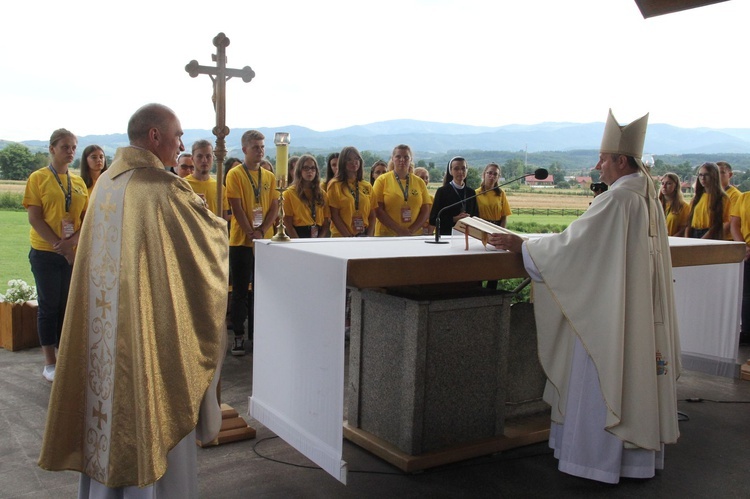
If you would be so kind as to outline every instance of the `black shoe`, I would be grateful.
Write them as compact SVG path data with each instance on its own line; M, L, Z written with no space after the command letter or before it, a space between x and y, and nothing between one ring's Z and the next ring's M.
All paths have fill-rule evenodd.
M246 352L244 346L244 337L239 336L235 336L233 345L230 353L234 356L244 356Z

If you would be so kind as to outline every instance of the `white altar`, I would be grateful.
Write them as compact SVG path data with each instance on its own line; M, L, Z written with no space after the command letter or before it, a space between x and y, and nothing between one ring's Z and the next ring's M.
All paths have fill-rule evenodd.
M253 390L249 407L250 414L341 482L346 483L347 469L342 457L343 438L345 289L347 285L361 289L393 286L450 283L526 276L520 255L487 250L477 241L471 238L469 251L464 251L464 238L454 236L448 245L425 244L425 238L358 238L315 240L296 240L290 243L256 242L255 321L253 371ZM670 238L674 267L686 267L675 272L675 280L680 291L676 294L683 350L713 369L724 371L730 360L736 360L744 244Z

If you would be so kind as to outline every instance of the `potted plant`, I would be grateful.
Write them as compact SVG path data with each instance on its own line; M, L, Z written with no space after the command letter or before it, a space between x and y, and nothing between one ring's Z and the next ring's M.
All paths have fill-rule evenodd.
M37 310L38 306L36 300L37 296L36 287L28 285L25 281L18 279L8 281L8 288L5 294L0 294L0 346L8 350L12 351L39 346L37 330Z

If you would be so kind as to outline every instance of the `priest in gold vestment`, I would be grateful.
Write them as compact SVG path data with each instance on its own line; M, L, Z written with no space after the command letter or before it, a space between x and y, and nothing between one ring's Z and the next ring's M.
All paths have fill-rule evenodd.
M79 497L191 497L197 495L195 439L210 443L218 434L221 416L215 393L226 343L225 315L227 294L228 247L226 222L214 216L191 188L164 168L175 165L177 156L183 149L180 121L168 107L151 103L139 109L129 120L128 133L131 146L118 149L110 169L100 178L81 232L55 381L52 390L39 466L49 470L73 470L82 472Z

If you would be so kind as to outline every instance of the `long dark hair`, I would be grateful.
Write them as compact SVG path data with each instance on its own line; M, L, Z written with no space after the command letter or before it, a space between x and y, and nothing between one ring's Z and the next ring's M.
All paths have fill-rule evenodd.
M338 159L340 155L337 151L328 155L326 162L327 169L326 170L326 183L330 182L335 176L335 175L331 166L332 159ZM339 169L340 171L340 164Z
M727 196L723 189L721 184L718 166L714 163L710 162L705 162L697 168L697 172L704 168L707 172L709 180L707 188L702 185L699 178L696 179L695 191L695 195L691 202L690 221L688 227L688 236L692 230L692 221L695 209L703 195L708 195L713 204L709 206L710 221L709 232L711 239L716 239L720 240L724 238L723 229L723 221L724 215L723 211L724 201Z
M346 164L349 154L353 152L355 154L359 157L359 168L356 175L357 182L363 180L363 158L355 146L347 146L342 149L339 155L338 171L335 178L345 184L347 180Z
M658 197L666 215L669 209L672 213L680 213L685 205L687 205L682 194L681 187L681 182L677 174L670 172L664 174L661 180L663 183L665 179L668 179L674 183L675 187L672 199L668 199L667 196L662 193L661 188Z
M294 183L295 189L300 199L309 202L311 201L306 196L304 189L301 168L307 160L312 160L316 170L315 176L311 183L311 194L315 204L323 206L325 203L322 190L320 183L320 171L315 157L309 154L305 154L299 157L294 172Z
M93 153L99 151L104 155L104 164L101 173L103 173L108 169L107 159L102 148L100 146L91 144L85 148L82 154L80 164L80 169L81 177L84 181L88 189L91 188L94 182L91 175L88 163L88 157Z

